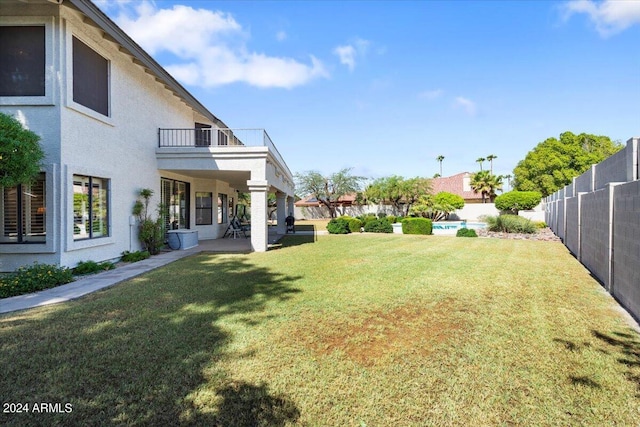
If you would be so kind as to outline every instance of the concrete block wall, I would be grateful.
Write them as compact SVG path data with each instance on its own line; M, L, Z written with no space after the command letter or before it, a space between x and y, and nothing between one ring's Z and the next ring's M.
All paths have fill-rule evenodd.
M626 149L624 149L606 159L602 162L596 165L595 170L595 188L596 190L604 188L608 183L615 182L627 182L627 157L628 153Z
M558 200L557 205L557 210L556 229L554 230L555 234L559 237L564 241L565 237L565 199L561 199L563 200Z
M579 197L573 197L565 200L565 206L566 212L565 216L566 220L565 229L564 242L568 249L579 259L580 255L580 214Z
M640 180L615 187L613 218L613 248L614 254L612 266L613 282L611 287L613 295L631 312L640 318Z
M585 192L590 192L595 190L594 183L595 165L591 165L593 166L581 175L575 178L573 183L576 193Z
M603 283L606 289L610 289L610 280L611 232L610 209L609 209L611 193L608 188L582 195L581 200L581 227L584 231L581 236L581 247L579 259L588 270Z
M640 319L640 170L639 160L640 156L639 137L628 140L625 148L574 179L572 183L545 199L547 206L547 223L576 257L636 319Z

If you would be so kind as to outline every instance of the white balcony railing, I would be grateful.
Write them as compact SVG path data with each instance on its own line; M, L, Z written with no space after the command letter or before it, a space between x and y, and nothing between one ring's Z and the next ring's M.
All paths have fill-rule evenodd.
M160 148L185 147L192 147L196 148L209 147L236 147L241 146L254 147L263 146L268 148L271 153L287 172L291 175L290 171L265 129L239 129L217 128L198 128L164 129L162 128L158 130L158 145Z

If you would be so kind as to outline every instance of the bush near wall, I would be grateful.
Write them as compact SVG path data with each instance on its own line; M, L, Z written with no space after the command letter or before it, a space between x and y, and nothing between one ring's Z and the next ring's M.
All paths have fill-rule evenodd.
M37 263L27 267L21 267L13 274L0 279L0 298L4 298L14 296L30 293L54 287L74 281L72 270L64 267L60 267L56 265L40 264Z
M488 229L495 232L518 233L532 234L536 233L537 227L532 221L521 216L508 214L504 214L496 217L485 217L485 221L488 225Z
M517 214L519 210L527 210L532 209L539 204L540 204L542 197L541 193L534 191L511 191L498 196L495 200L495 207L502 211L509 211L515 214Z
M357 218L353 218L349 220L348 225L349 231L353 233L358 232L360 232L361 227L363 226L363 222L359 219Z
M402 222L402 226L403 234L417 234L428 235L432 234L432 220L425 218L405 218Z

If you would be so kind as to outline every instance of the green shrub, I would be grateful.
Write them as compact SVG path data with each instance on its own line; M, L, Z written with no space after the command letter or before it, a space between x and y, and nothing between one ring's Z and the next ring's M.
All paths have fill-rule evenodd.
M490 231L513 233L522 233L531 234L535 233L537 229L534 223L528 219L517 215L504 214L497 217L486 217L488 218L495 218L487 221L488 227Z
M462 209L465 204L464 199L459 195L442 191L444 192L440 192L434 196L434 203L441 205L448 205L456 209Z
M548 227L548 225L543 221L532 221L536 228L539 229L543 229Z
M368 222L372 221L377 220L377 216L375 214L371 213L368 214L359 216L358 219L360 219L363 225L364 225Z
M413 234L430 235L432 232L432 220L425 218L405 218L402 222L402 226L403 234Z
M382 219L387 217L387 214L385 212L381 212L377 214L378 219Z
M336 218L330 220L326 227L328 232L331 234L350 234L349 225L349 220L340 217Z
M348 225L349 231L353 233L356 232L360 232L360 228L364 225L360 219L356 218L353 218L349 220Z
M517 214L519 210L525 210L532 209L540 203L542 198L541 193L534 191L510 191L495 198L495 207L502 211L508 211Z
M463 228L461 228L457 230L456 236L459 237L478 237L476 231L473 229Z
M392 224L397 222L397 217L394 215L387 215L386 218L388 222Z
M386 218L382 218L384 219L380 219L367 222L364 226L364 232L385 233L393 233L393 228L391 224Z
M31 266L19 268L15 273L1 279L0 282L0 298L4 298L38 291L69 283L73 281L73 274L70 269L53 265L35 263Z
M140 261L146 259L150 257L150 253L147 251L134 251L136 252L123 251L121 261L126 262L131 262L131 263Z
M80 261L77 266L73 269L73 273L77 275L88 274L94 273L99 271L103 271L115 269L115 265L110 262L106 262L98 263L94 261L88 260L90 261Z

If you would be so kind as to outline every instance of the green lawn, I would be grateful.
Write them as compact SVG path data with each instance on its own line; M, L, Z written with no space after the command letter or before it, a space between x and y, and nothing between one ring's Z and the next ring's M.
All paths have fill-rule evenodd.
M446 237L356 234L343 236L288 237L281 248L265 253L193 256L108 290L72 302L0 317L0 391L3 402L72 404L72 413L0 413L0 425L184 425L255 426L306 425L312 426L537 425L637 426L640 419L640 338L585 269L559 243Z

